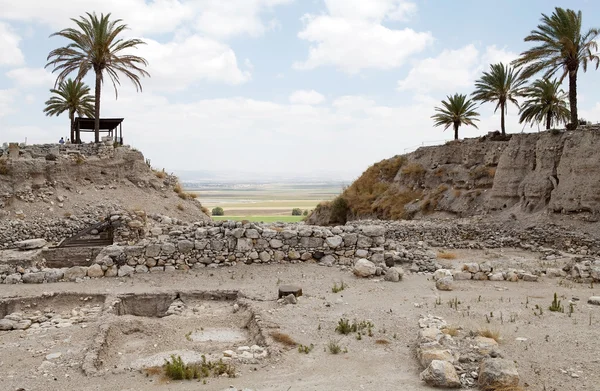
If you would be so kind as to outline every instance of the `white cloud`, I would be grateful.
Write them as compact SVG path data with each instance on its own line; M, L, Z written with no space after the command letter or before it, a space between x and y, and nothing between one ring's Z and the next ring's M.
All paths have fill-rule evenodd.
M17 92L13 89L0 89L0 118L4 117L14 112L13 104L14 100L14 96Z
M54 83L56 79L50 72L42 68L19 68L8 71L6 75L8 78L13 80L17 86L24 87L32 87L45 86L49 89L54 87Z
M308 70L327 65L334 66L350 74L355 74L365 68L382 69L392 69L400 66L412 55L421 51L434 40L430 32L417 32L411 29L394 30L368 20L350 19L325 15L321 16L309 16L304 18L306 24L303 30L299 32L298 37L311 43L307 60L293 64L295 69Z
M144 86L153 87L157 89L174 91L186 89L194 83L199 81L222 82L234 85L246 82L251 78L250 72L241 70L238 66L237 58L233 50L228 46L215 40L197 35L192 35L182 40L163 44L150 39L145 40L147 44L140 46L137 53L147 59L149 65L147 69L152 78L144 80ZM246 62L246 67L251 69L251 63Z
M270 30L274 30L281 27L279 22L275 19L271 19L265 23L262 16L263 13L271 11L276 6L290 3L294 0L202 0L194 2L195 6L199 13L197 17L195 26L198 30L215 37L222 38L228 38L232 36L246 34L254 37L259 36Z
M500 62L507 64L515 58L517 54L498 48L494 45L488 46L482 54L472 43L462 48L454 50L445 49L437 56L416 61L406 78L398 82L398 90L413 90L418 92L439 91L445 91L449 94L462 90L472 88L474 82L481 72L488 69L490 64Z
M0 18L10 20L25 21L29 22L34 21L45 24L54 29L60 29L70 27L74 24L68 18L77 17L93 10L97 13L111 13L114 18L119 18L131 28L134 33L162 33L171 31L178 27L183 21L190 20L194 15L193 3L176 0L156 0L149 2L142 0L80 0L76 1L64 0L43 1L35 0L0 0L0 8L2 12Z
M16 66L24 63L24 57L19 47L19 43L21 39L12 29L8 24L0 22L0 65Z
M289 98L290 103L294 104L307 105L317 105L321 103L325 100L325 97L321 94L314 90L298 90L291 94Z
M415 4L411 2L403 0L371 0L367 1L363 0L324 0L330 15L334 17L355 20L366 20L378 23L385 19L396 21L402 21L406 20L415 13L417 8Z

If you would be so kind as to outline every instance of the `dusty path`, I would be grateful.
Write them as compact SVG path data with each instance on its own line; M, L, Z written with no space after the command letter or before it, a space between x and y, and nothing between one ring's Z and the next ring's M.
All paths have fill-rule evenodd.
M431 390L419 380L420 369L413 355L420 314L442 315L451 325L463 327L464 331L491 328L499 331L502 337L501 351L506 358L516 361L523 381L534 391L555 391L597 390L600 383L600 363L597 353L600 349L600 308L585 304L588 296L600 295L599 288L552 279L531 283L459 281L456 291L439 293L426 275L408 275L399 284L371 279L357 279L347 271L313 265L239 265L233 268L209 269L185 273L147 275L124 279L108 278L77 283L2 285L1 297L38 295L44 292L76 292L82 295L180 291L200 289L238 289L248 296L266 324L279 325L279 330L303 345L315 344L314 351L301 355L297 350L275 345L276 354L256 365L246 364L237 366L240 377L212 379L205 385L196 381L167 383L154 376L147 376L137 371L111 373L88 378L80 371L80 360L99 326L98 322L90 321L85 329L78 325L37 334L21 331L0 332L0 390L132 390L222 390L230 386L272 391L301 390ZM366 335L358 341L355 334L343 337L333 331L340 317L371 321L374 325L372 338ZM305 296L295 305L282 305L275 301L277 284L296 283L303 287ZM568 308L568 299L577 298L573 314L551 312L547 310L555 291ZM334 356L325 350L329 341L336 341L349 352ZM332 293L331 286L343 280L349 287L338 293ZM61 357L51 360L53 364L44 364L46 354L61 351ZM460 301L457 311L446 304L453 299ZM536 304L543 309L543 315L533 314ZM377 344L379 339L390 343Z

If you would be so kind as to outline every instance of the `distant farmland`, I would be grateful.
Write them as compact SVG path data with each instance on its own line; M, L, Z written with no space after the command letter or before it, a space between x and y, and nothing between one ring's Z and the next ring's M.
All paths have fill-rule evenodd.
M342 183L318 183L312 184L306 183L298 184L280 183L256 184L215 184L184 184L187 191L197 193L202 204L210 210L218 206L224 209L225 216L214 216L215 220L242 220L272 222L280 221L287 222L293 222L300 221L304 216L292 216L292 211L295 207L308 212L314 209L319 202L331 200L342 191Z

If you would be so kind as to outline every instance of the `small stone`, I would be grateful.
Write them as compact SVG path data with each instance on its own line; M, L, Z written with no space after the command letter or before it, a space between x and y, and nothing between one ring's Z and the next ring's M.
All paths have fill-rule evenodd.
M481 363L479 373L478 384L482 389L491 388L497 388L515 386L519 384L520 379L517 371L514 362L508 360L497 358L488 358Z
M452 277L453 274L450 270L446 269L438 269L433 273L433 277L436 281L446 277Z
M93 264L95 265L90 266L87 271L87 275L92 278L97 278L102 277L104 276L104 272L102 269L101 265L97 264Z
M356 276L361 277L368 277L373 276L376 272L376 268L375 264L368 260L363 258L358 260L354 265L353 272Z
M538 280L538 276L536 275L531 274L527 273L523 273L522 278L523 281L532 282L537 282Z
M133 267L126 265L122 265L118 270L118 276L121 277L129 276L133 273L135 269Z
M15 243L15 245L18 249L23 251L37 249L44 247L47 243L45 239L39 238L37 239L31 239L20 241Z
M461 387L460 379L453 365L447 361L433 360L427 368L420 375L421 380L434 387L457 388Z
M74 266L70 268L69 268L64 271L64 279L70 281L74 281L79 278L81 279L87 275L87 267L79 266Z
M284 297L284 304L297 304L297 299L295 295L294 294L290 294Z
M439 279L436 283L436 287L438 290L447 291L452 291L454 288L454 281L452 277L445 277L441 279Z
M45 359L50 361L51 360L59 358L62 354L59 352L57 352L46 355Z
M600 296L593 296L588 299L588 304L596 305L600 305Z
M392 267L390 268L389 268L384 277L384 281L398 282L403 278L404 272L402 268L398 267Z
M11 320L4 318L6 319L0 319L0 331L6 331L13 330L17 324L18 322Z

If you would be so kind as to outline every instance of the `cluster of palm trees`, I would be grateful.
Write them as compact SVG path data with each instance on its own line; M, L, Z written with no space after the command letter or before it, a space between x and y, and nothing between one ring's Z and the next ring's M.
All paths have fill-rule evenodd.
M79 135L75 135L74 122L74 115L84 116L95 119L95 143L100 142L99 133L100 105L101 89L105 73L109 76L117 96L117 87L120 83L119 74L124 74L135 86L138 91L142 90L140 77L150 76L141 66L147 66L147 62L144 58L128 53L144 42L138 39L124 39L119 35L128 28L120 19L110 20L110 13L99 17L94 13L88 13L78 19L70 19L76 24L78 28L67 28L51 35L65 38L69 42L66 46L58 48L49 53L47 67L53 67L53 72L59 72L55 84L55 88L49 91L54 95L46 103L44 111L48 116L57 115L67 111L71 122L71 141L80 142ZM91 69L95 74L95 94L93 98L89 93L91 89L81 81ZM75 80L67 77L72 73L76 73Z
M580 67L587 71L588 63L599 67L598 45L595 39L600 35L600 29L592 28L582 35L582 12L557 7L551 16L542 14L541 23L525 38L525 42L534 42L538 45L525 51L509 65L501 63L491 65L475 83L475 89L470 98L463 94L455 94L442 101L442 106L435 108L436 114L432 116L435 126L454 127L454 138L458 140L458 129L462 125L476 126L479 114L476 110L477 103L491 102L496 104L495 112L501 111L501 133L505 135L505 115L510 102L520 109L520 123L531 124L545 122L546 129L567 122L567 129L575 130L579 123L577 107L577 74ZM568 94L561 89L562 81L568 77L569 86ZM543 71L543 77L527 85L528 79ZM524 102L520 105L517 98L524 98ZM559 79L552 78L560 72Z

